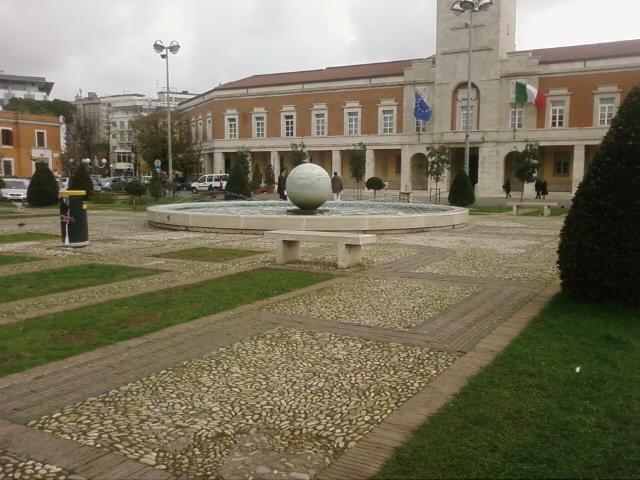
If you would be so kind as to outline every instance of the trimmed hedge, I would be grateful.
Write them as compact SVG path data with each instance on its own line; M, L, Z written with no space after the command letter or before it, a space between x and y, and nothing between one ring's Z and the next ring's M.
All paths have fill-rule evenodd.
M583 181L579 186L561 232L561 238L558 254L558 263L563 290L587 299L620 301L626 303L640 304L640 174L640 87L635 87L626 97L593 159Z
M27 192L27 202L32 206L42 207L56 204L58 200L59 185L54 175L47 164L42 162L36 162L36 168L28 187Z
M474 190L469 177L464 171L460 171L456 176L453 181L449 192L448 199L449 204L456 206L463 207L473 204L475 200Z

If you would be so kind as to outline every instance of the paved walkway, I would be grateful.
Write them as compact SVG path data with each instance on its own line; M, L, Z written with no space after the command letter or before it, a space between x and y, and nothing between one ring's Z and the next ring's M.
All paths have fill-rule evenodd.
M474 217L466 228L385 237L364 252L365 269L350 269L328 282L29 370L0 378L0 479L20 471L21 478L227 478L354 479L371 477L417 426L454 396L470 377L494 358L557 291L554 269L555 248L562 219L501 216ZM273 269L269 245L259 237L147 230L142 215L98 213L91 217L92 246L69 253L53 242L2 246L1 250L45 256L49 260L23 266L25 271L73 263L98 262L143 265L170 271L165 274L105 287L4 305L0 323L13 322L82 305L265 266ZM254 249L257 255L221 265L159 259L150 255L196 246ZM302 251L305 262L290 267L333 272L334 250L319 245ZM55 220L35 218L28 231L55 232ZM0 234L22 230L7 219L0 222ZM0 276L21 270L14 266L0 268Z

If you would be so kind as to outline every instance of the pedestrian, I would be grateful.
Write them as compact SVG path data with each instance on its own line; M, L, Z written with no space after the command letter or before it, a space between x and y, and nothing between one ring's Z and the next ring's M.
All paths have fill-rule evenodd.
M507 198L511 198L511 193L510 195L511 189L511 183L509 178L507 178L502 188L503 188L504 191L506 196L504 197Z
M535 190L536 194L536 199L541 199L542 197L542 183L541 179L537 178L534 185Z
M334 201L340 201L341 199L341 193L343 189L343 186L342 181L340 177L337 172L333 172L335 173L331 179L331 186L333 194Z
M548 189L548 185L546 180L543 180L541 183L541 194L543 199L546 199L546 196L549 194Z
M287 200L286 191L286 187L287 171L285 167L280 173L277 184L277 191L281 200Z

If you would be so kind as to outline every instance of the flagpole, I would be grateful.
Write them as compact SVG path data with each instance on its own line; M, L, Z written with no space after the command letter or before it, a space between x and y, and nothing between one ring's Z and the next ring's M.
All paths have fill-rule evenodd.
M473 31L473 9L469 9L469 36L468 59L467 100L466 105L465 145L464 164L464 171L469 176L470 139L470 128L471 120L470 116L471 104L471 74L472 62L471 62L473 43L472 39Z

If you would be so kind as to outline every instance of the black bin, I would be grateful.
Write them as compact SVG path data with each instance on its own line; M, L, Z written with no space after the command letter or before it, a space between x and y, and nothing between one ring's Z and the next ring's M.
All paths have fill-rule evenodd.
M89 245L88 232L88 226L86 206L83 200L86 195L85 190L68 190L59 192L60 220L62 242L64 246L71 247L80 247Z

